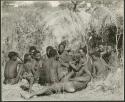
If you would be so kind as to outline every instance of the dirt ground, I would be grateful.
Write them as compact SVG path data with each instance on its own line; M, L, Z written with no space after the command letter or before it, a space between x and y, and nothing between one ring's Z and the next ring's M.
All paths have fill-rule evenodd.
M121 78L119 75L120 75L124 76L123 75L122 73L121 75L121 71L118 71L114 74L110 74L105 81L100 80L102 81L91 82L89 83L87 88L81 91L80 91L73 93L53 94L55 95L47 96L35 97L29 100L30 101L82 101L95 100L93 101L98 100L109 100L107 101L114 100L124 100L124 94L123 89L124 91L124 86L120 86L119 90L117 84L123 85L123 79L122 81L117 81L115 79L114 84L111 80L116 78L117 80L119 80L118 78ZM3 85L2 83L2 100L5 101L28 101L24 99L20 96L20 92L21 93L23 92L21 88L20 89L20 85L26 85L27 83L24 79L23 81L15 85ZM35 84L34 83L33 90L37 90L36 91L41 89L45 87ZM114 91L113 89L114 86ZM123 78L122 76L122 80ZM118 88L115 88L116 87Z
M94 91L87 88L87 89L74 93L69 93L59 94L55 94L50 96L46 96L36 97L29 100L34 101L67 101L65 100L70 101L77 101L92 100L122 100L124 99L122 93L111 93L110 91L106 92L101 92L103 91L99 90ZM2 90L2 100L5 101L26 101L26 100L20 97L20 94L22 90L18 87L20 86L13 85L15 86L11 86L7 85L8 86L4 86L4 88Z

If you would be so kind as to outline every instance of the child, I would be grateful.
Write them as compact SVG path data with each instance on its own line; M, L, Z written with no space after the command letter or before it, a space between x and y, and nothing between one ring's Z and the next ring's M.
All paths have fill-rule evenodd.
M36 50L37 50L35 46L31 46L29 49L29 53L31 56L33 60L34 58L34 54Z
M35 66L34 68L35 72L35 77L38 79L34 80L38 82L42 69L42 59L40 51L36 50L34 54Z
M23 76L22 74L23 77L22 78L27 80L29 84L29 91L30 93L35 79L35 69L34 71L35 64L33 60L32 59L30 54L25 54L24 57L24 63L23 67L24 71L23 69Z
M92 55L93 63L93 76L99 78L104 78L108 75L109 71L109 67L108 66L104 60L100 59L100 53L99 52L95 52L90 55Z
M12 85L17 83L18 82L18 78L17 77L18 73L17 68L18 64L21 64L22 62L17 61L18 53L16 52L9 52L8 57L9 57L9 61L6 63L4 72L4 76L5 78L3 83L6 84L12 84ZM19 59L20 59L20 58L19 57Z

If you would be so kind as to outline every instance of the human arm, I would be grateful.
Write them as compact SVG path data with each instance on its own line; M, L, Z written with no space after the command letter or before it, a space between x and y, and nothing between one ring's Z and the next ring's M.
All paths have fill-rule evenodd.
M69 62L69 65L73 70L78 71L77 67L75 66L74 62Z
M17 54L17 58L21 61L18 61L18 64L23 64L24 62L22 58L18 55Z
M16 76L17 80L23 79L22 78L23 74L25 71L24 65L20 65L18 71L17 78Z
M69 64L64 62L63 60L59 59L59 61L61 64L63 66L68 68L69 66Z

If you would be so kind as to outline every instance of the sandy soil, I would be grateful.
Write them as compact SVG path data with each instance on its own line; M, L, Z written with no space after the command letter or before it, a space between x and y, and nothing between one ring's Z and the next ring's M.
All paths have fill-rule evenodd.
M90 82L87 88L81 91L73 93L53 94L55 95L47 96L35 97L29 100L32 101L67 101L65 100L70 101L77 101L94 100L124 100L124 98L123 87L122 87L118 90L116 89L115 91L108 87L107 90L107 91L104 91L102 87L105 82L103 81L97 81L92 83ZM21 99L20 93L22 93L23 92L21 88L20 89L20 85L26 85L27 83L24 79L23 81L15 85L2 85L2 100L5 101L28 101L26 100L22 98ZM33 90L37 90L36 91L41 89L45 87L35 84L34 83ZM112 75L108 76L111 77L112 77ZM106 90L106 86L105 85L105 90ZM106 80L109 80L110 83L110 80L108 79ZM111 86L112 88L114 87L112 86ZM107 82L109 81L105 81Z

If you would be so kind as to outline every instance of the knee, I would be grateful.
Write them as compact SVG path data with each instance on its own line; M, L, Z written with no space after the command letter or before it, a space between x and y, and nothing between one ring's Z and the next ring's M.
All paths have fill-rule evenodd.
M74 88L70 88L67 90L70 94L71 93L75 92L75 89Z
M65 87L66 92L72 93L75 92L75 88L74 87L70 85L69 87L69 85Z

